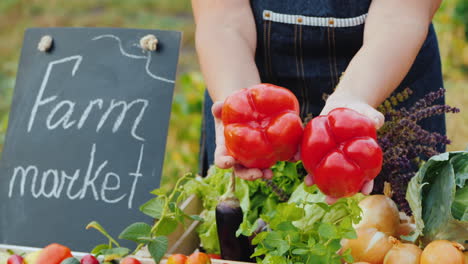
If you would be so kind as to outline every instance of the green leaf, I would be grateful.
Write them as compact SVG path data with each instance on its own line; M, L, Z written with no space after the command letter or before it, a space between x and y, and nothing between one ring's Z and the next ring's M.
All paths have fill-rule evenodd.
M109 245L107 244L101 244L96 246L95 246L91 252L90 253L97 256L102 255L101 251L104 250L109 249Z
M275 230L276 226L282 222L289 221L295 221L301 219L304 215L305 213L303 208L299 207L294 204L290 203L281 203L283 204L278 204L276 217L270 223L271 228Z
M142 243L142 241L138 238L143 237L150 237L151 235L151 226L145 223L141 222L137 222L137 223L132 224L126 228L120 233L119 238L128 240L133 241L137 243Z
M467 152L448 152L430 158L420 169L414 178L412 178L408 186L406 197L409 203L416 221L416 230L415 235L423 235L422 239L423 243L428 243L433 240L442 239L458 242L467 245L465 240L468 236L468 221L460 220L453 217L452 213L459 217L464 210L464 190L459 193L459 200L455 201L456 197L457 187L466 181L460 180L456 180L463 177L466 166L462 162L468 162L468 157ZM455 202L455 208L452 206Z
M294 226L292 222L288 221L286 221L277 225L277 226L275 230L279 231L288 232L298 232L299 230L298 228Z
M257 219L254 224L249 223L251 222L247 220L244 220L239 227L239 228L236 232L236 236L240 236L241 234L245 236L251 236L258 228L260 223Z
M280 233L273 231L272 232L268 232L263 242L267 248L269 248L273 249L270 253L270 254L280 256L287 252L288 251L290 247L287 241L284 240Z
M250 257L252 258L264 255L268 252L269 252L269 250L265 248L256 248L254 252Z
M357 234L354 228L349 229L351 230L343 230L346 231L342 234L342 238L351 239L355 239L357 238Z
M213 210L207 211L209 210L204 210L201 214L205 220L205 222L203 222L198 226L197 231L199 235L203 248L210 252L215 252L220 253L219 242L217 232L217 228L215 218L215 211Z
M269 264L289 264L285 257L279 256L267 255L263 261L262 262L262 263Z
M127 248L119 247L117 248L105 249L101 250L101 254L107 257L112 259L125 257L126 256L130 253L130 250Z
M354 261L354 260L351 254L351 249L346 249L348 250L345 250L342 254L343 259L348 263L353 263Z
M157 196L162 196L166 194L166 193L163 189L159 188L160 189L156 189L152 191L151 190L151 194L153 194Z
M292 254L297 255L307 255L309 252L310 251L306 248L300 248L292 250Z
M161 197L156 197L150 200L141 206L140 207L140 211L147 215L152 217L156 219L160 219L162 217L162 213L165 205L165 201L167 198L163 196L159 196Z
M313 247L310 248L310 254L312 254L318 256L322 256L326 255L327 251L327 249L325 245L320 243L316 243Z
M256 245L263 242L264 241L268 234L268 232L262 232L258 234L257 234L252 241L252 244L255 245Z
M463 188L459 189L456 191L454 200L451 208L453 217L458 220L464 221L468 221L468 185Z
M96 221L92 221L86 226L86 230L87 229L93 228L97 230L106 237L113 243L118 247L120 247L120 245L115 239L111 237L107 231Z
M327 239L336 238L337 236L337 228L333 225L329 223L321 223L319 226L318 231L319 235Z
M341 249L342 245L341 247L341 239L332 239L329 244L328 242L327 250L330 251L335 252Z
M178 224L178 223L175 219L168 217L164 217L158 221L160 221L160 222L158 227L156 231L156 235L159 236L165 236L171 234L177 228Z
M466 153L460 153L454 157L450 160L453 166L455 174L455 181L456 185L460 188L464 187L466 182L468 179L468 152L464 152Z
M154 241L149 243L148 246L148 250L150 253L153 259L156 263L159 263L160 261L164 256L167 250L168 246L168 238L164 236L159 236L154 239Z

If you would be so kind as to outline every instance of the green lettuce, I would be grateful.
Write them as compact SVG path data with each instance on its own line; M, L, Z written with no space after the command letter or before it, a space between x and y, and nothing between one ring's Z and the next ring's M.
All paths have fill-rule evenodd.
M468 240L468 188L465 184L468 177L468 151L460 151L458 152L449 152L434 156L425 163L411 180L408 186L406 197L412 210L416 223L416 236L420 236L423 243L427 243L433 240L440 239L444 239L458 242L467 246Z

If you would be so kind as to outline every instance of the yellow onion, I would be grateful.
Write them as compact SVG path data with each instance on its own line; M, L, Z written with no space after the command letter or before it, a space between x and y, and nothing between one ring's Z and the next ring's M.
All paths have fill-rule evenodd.
M375 228L356 228L357 235L356 239L347 240L343 240L343 251L351 248L351 254L355 262L356 261L367 262L371 264L379 264L383 263L384 258L388 251L391 249L392 245L388 240L388 236L384 233L379 231Z
M362 200L359 205L362 210L362 220L358 224L353 227L358 228L375 228L380 231L390 236L396 236L400 223L400 215L397 207L394 201L390 198L384 195L371 195Z
M406 243L402 243L395 238L390 236L389 241L394 245L387 253L384 259L384 264L420 264L420 258L422 251L420 248L413 244Z
M421 260L420 264L465 264L465 257L462 251L464 250L463 246L457 243L445 240L435 240L428 244L423 251L421 256Z

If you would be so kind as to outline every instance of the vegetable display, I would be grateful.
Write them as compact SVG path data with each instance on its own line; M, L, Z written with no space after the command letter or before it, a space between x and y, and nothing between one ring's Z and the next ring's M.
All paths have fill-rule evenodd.
M269 84L261 84L243 89L229 96L225 101L222 110L222 119L224 126L225 143L229 153L244 166L252 168L269 168L278 161L285 161L291 159L296 154L303 132L302 122L299 116L299 104L297 99L291 91L281 87Z
M404 108L391 109L410 95L409 90L390 98L381 108L388 120L378 134L372 121L351 109L341 108L335 109L325 116L319 116L311 120L304 130L298 114L298 101L289 90L269 84L261 84L240 91L227 98L221 110L227 151L244 166L263 169L270 168L273 174L272 180L246 181L236 177L232 169L211 168L205 178L188 174L179 178L173 189L168 192L158 189L151 192L156 196L141 206L140 211L156 220L152 225L142 222L130 224L117 237L135 242L135 249L125 248L98 223L93 220L86 228L94 228L105 236L107 243L98 245L80 261L71 255L71 250L59 244L51 244L42 250L22 256L10 251L8 256L0 254L0 264L140 264L139 260L132 257L143 248L147 249L156 264L166 257L166 264L208 264L231 260L252 261L261 264L397 264L465 264L467 252L463 252L468 239L468 151L450 152L436 156L435 145L448 142L445 137L422 130L416 122L430 115L458 110L445 106L431 106L442 92L431 93L408 110ZM199 249L189 256L178 254L165 257L169 241L168 235L174 232L178 226L187 226L187 221L199 225L196 230L200 239ZM197 215L187 215L180 206L186 197L197 195L203 205L203 210ZM359 193L365 183L374 179L380 173L376 191L384 179L382 194L364 195ZM300 145L302 160L294 162L290 160L298 151ZM337 198L334 204L328 204L327 196ZM424 155L432 157L425 163L420 162ZM421 165L416 176L410 170ZM402 190L406 190L406 200L402 196ZM409 186L402 186L411 179ZM411 210L406 207L408 200Z
M382 152L376 140L376 130L372 121L366 117L353 110L344 108L338 108L333 110L326 116L319 116L311 120L307 125L304 132L301 148L302 160L306 169L313 177L313 181L323 193L329 196L337 198L350 196L360 191L364 183L373 179L379 174L382 164Z

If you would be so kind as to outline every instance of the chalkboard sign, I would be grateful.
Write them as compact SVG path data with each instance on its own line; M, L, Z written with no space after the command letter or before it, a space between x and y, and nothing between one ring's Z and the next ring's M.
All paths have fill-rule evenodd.
M139 212L138 207L151 198L150 191L159 187L164 156L181 36L179 32L152 30L101 28L34 28L26 30L20 61L3 154L0 164L0 244L42 247L53 242L62 243L77 251L90 251L92 247L106 241L98 232L85 230L85 226L92 220L98 220L112 235L117 235L129 224L137 221L152 222L148 217ZM150 33L158 39L157 51L146 51L140 45L140 39ZM38 43L46 34L53 38L52 49L48 52L38 51Z

